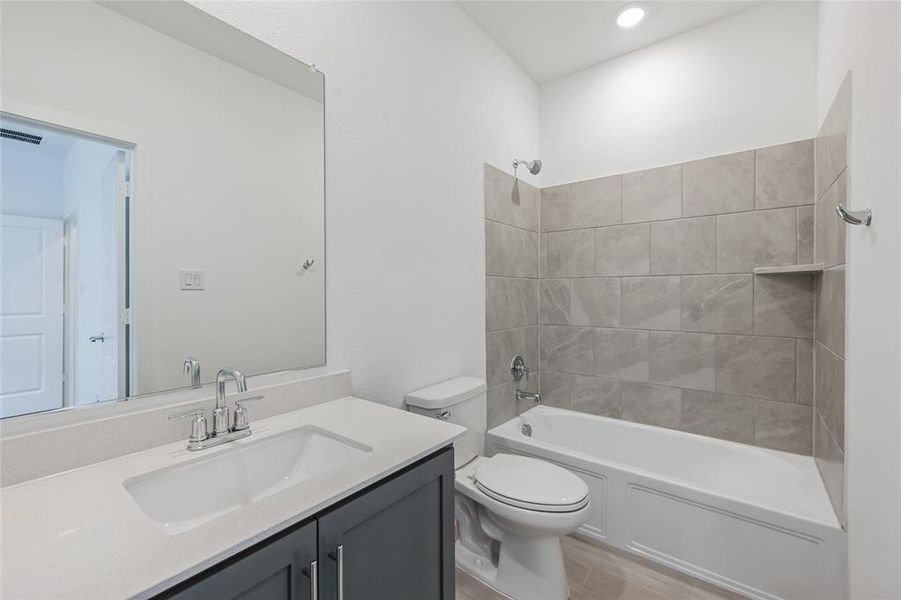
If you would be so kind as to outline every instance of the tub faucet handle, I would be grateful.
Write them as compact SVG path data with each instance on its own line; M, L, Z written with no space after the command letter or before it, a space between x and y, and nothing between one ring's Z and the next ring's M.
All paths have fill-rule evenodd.
M523 379L524 376L527 381L529 378L530 369L525 365L525 361L521 355L516 355L513 359L510 370L513 380L517 383Z

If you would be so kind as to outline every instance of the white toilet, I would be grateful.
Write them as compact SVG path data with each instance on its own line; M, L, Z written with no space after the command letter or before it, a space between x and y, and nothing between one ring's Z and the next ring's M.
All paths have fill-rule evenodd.
M482 456L487 420L486 382L478 378L460 377L408 393L406 397L407 410L465 426L469 430L455 445L455 514L458 532L455 553L457 565L501 593L515 600L567 600L569 593L559 537L572 532L588 519L589 493L587 486L579 477L560 467L537 459L508 454L498 454L490 458Z

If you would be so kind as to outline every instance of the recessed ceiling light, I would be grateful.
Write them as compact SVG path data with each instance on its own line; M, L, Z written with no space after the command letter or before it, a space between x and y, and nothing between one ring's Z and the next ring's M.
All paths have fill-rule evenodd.
M623 7L616 13L615 20L616 24L621 28L628 29L638 25L646 16L646 9L640 5L631 4Z

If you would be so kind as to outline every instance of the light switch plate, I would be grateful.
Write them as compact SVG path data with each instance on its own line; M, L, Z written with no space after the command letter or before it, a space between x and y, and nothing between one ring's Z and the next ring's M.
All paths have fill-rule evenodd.
M199 270L180 270L179 274L180 290L203 290L205 287L205 271Z

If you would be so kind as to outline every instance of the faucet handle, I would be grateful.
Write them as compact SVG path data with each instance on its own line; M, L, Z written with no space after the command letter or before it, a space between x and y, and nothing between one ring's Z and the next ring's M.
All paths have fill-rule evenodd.
M530 369L526 365L522 355L517 355L512 359L510 370L513 380L518 383L524 376L527 381L529 378Z
M244 393L235 398L235 408L233 424L233 430L238 431L246 429L249 427L249 422L247 409L243 405L243 403L253 401L264 399L266 397L262 394L254 395L248 395Z
M205 412L203 408L176 413L168 414L168 420L192 418L192 429L189 441L192 442L202 441L208 439L207 422L205 416Z

